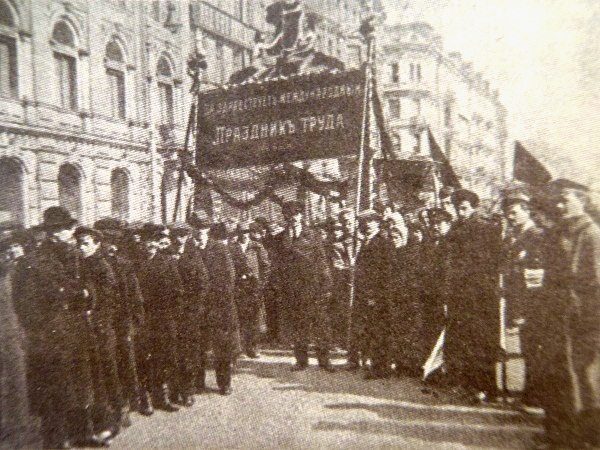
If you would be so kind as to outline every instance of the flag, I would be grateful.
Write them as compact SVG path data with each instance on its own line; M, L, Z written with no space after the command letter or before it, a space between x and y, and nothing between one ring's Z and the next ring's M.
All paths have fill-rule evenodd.
M431 158L437 163L439 167L440 179L441 183L445 186L453 187L458 189L461 188L460 180L455 173L447 157L446 157L437 143L430 128L428 130L428 138L430 146Z
M441 368L444 362L443 351L445 339L445 327L440 334L433 349L432 350L427 360L422 367L423 369L423 380L426 380L432 373Z
M540 187L545 185L552 180L552 176L543 164L537 159L518 141L516 141L515 146L513 176L514 179L528 184L532 186Z

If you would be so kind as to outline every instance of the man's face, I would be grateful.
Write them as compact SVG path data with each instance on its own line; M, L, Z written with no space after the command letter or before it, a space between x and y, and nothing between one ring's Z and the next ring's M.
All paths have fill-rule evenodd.
M530 218L530 212L527 207L520 203L516 203L508 206L505 210L505 216L508 222L511 227L519 227L525 225Z
M73 236L75 227L71 225L71 227L59 229L51 232L50 235L55 239L60 242L65 243L72 243L73 241Z
M464 220L468 219L474 214L475 210L469 201L465 200L463 200L458 204L456 208L459 220Z
M151 257L155 256L160 247L160 241L157 239L150 239L146 241L145 240L144 245L145 249L148 256Z
M434 223L433 227L435 231L438 236L444 236L449 232L451 225L448 221L442 220Z
M430 223L429 221L428 212L425 210L419 212L419 219L422 224L428 227Z
M390 231L390 236L395 248L399 248L405 246L407 242L406 236L400 229L396 227L392 227Z
M442 199L441 200L442 208L447 212L454 218L456 218L456 210L451 200L451 197L446 197Z
M295 227L296 226L301 225L302 223L303 213L302 215L301 211L290 216L288 219L289 224Z
M363 224L362 228L364 232L367 236L372 236L379 232L380 228L380 224L379 221L375 220L371 220L364 223Z
M199 244L200 247L203 248L207 245L209 238L209 229L199 229L197 235L197 240Z
M340 216L340 222L342 225L344 233L345 233L349 235L353 233L354 231L354 219L352 214L348 213L347 213Z
M556 206L560 215L563 220L579 217L585 214L585 204L584 199L579 197L575 192L568 190L563 190L558 198Z
M243 230L245 231L239 234L238 242L239 242L242 244L247 244L250 240L250 232L245 230Z
M165 236L160 239L158 244L160 250L164 250L168 248L171 244L171 239L167 236Z
M92 236L87 235L83 235L78 238L77 243L78 247L84 258L88 258L96 253L100 247L100 242L96 242Z
M251 234L251 238L255 241L259 241L263 239L263 230L259 230L261 231L252 231Z
M11 243L6 251L6 258L11 261L13 261L24 255L24 251L23 246L19 243Z
M189 238L189 235L187 234L179 234L175 236L175 238L176 244L180 247L185 246Z

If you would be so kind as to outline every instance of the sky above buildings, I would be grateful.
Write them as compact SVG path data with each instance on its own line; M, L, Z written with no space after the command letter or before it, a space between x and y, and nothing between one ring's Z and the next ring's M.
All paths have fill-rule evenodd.
M556 161L563 157L571 158L573 166L566 172L569 177L581 170L582 181L591 182L600 179L600 0L384 0L389 23L423 20L429 22L443 38L445 51L458 51L500 91L502 100L509 112L509 130L511 138L529 142L534 153L554 153L550 159ZM560 172L560 168L553 168L555 172Z

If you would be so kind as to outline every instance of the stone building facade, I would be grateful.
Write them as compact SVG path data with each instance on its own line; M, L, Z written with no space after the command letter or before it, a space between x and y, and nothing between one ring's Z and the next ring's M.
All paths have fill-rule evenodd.
M507 140L506 108L500 103L498 91L491 88L490 83L457 53L445 54L442 39L429 24L421 22L411 22L385 27L380 34L377 58L379 88L396 156L400 158L421 158L430 155L427 129L430 128L437 143L448 158L460 179L463 186L475 190L483 198L493 197L506 176Z
M196 46L207 56L209 70L204 75L207 86L225 84L232 73L252 63L256 33L268 37L272 30L265 20L266 0L182 0L178 1L98 0L0 0L0 223L17 221L28 227L40 222L43 210L52 205L64 205L85 224L110 215L130 221L172 221L179 171L176 149L182 147L191 99L191 81L186 73L187 57ZM305 9L314 21L320 51L355 64L361 63L361 49L350 36L358 27L362 3L351 0L306 0ZM179 218L185 213L192 191L191 182L185 179Z

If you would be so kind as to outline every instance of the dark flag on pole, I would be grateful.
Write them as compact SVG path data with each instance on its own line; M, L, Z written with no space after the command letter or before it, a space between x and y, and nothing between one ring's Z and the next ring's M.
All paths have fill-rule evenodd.
M460 180L454 171L447 157L446 157L437 143L430 129L428 129L428 138L430 146L431 155L432 159L439 165L440 180L443 185L453 187L457 189L461 188Z
M518 141L515 141L515 147L514 160L513 177L514 179L528 184L532 186L542 187L552 180L552 176L543 164L537 159Z

